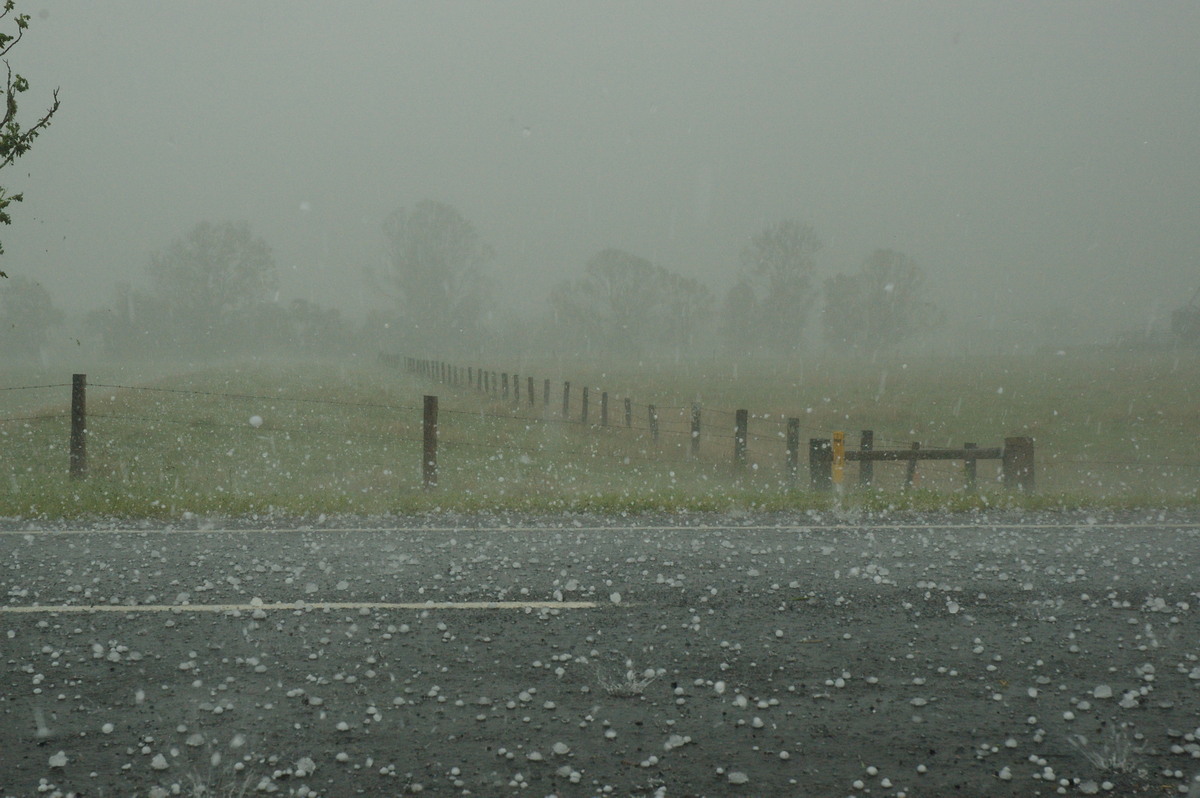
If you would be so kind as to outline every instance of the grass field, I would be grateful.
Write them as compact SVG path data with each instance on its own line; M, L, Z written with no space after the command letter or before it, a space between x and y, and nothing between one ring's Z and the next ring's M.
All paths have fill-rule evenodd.
M178 517L185 515L365 513L501 510L701 510L847 507L945 509L986 506L1070 507L1195 505L1200 467L1200 366L1196 352L1119 354L1094 352L886 363L822 360L734 367L720 364L609 366L518 361L509 365L522 376L520 403L461 384L438 384L377 364L241 363L154 377L152 372L97 368L88 375L89 478L67 479L70 373L9 372L0 392L0 430L5 474L0 474L0 515L19 518ZM794 484L785 464L784 424L787 416L800 417L802 442L842 429L853 446L861 429L873 429L877 448L938 447L999 446L1005 436L1026 435L1036 439L1038 490L1029 497L1004 493L995 463L980 462L978 491L966 492L960 462L921 462L915 489L903 490L903 464L876 464L873 490L855 489L856 466L850 465L844 495L809 493L805 452ZM439 487L424 491L420 473L421 395L437 394L440 401ZM734 410L751 412L747 466L733 467ZM702 405L700 456L690 456L690 404ZM657 442L650 436L647 404L657 405L661 432ZM562 418L562 380L573 382L569 419ZM609 392L609 428L599 428L601 392ZM582 387L589 386L589 425L580 424ZM526 376L536 377L535 404L529 405ZM550 407L543 407L543 379L552 379ZM624 401L632 403L632 427L626 428Z

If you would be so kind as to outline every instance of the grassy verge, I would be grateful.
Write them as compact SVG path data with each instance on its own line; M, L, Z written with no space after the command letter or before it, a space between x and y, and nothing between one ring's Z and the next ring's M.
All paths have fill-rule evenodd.
M926 511L1010 508L1049 509L1196 506L1200 464L1194 437L1200 426L1200 376L1195 361L1166 354L1142 358L1056 356L902 364L807 362L740 373L712 368L597 369L569 375L576 387L570 420L561 419L561 380L556 376L550 408L542 408L541 377L535 406L483 396L469 387L434 384L379 366L348 367L334 364L241 364L135 381L98 370L89 375L89 478L80 482L67 479L69 375L17 375L13 386L55 385L0 393L0 441L4 452L0 486L0 516L27 519L172 519L196 516L278 516L505 511L614 513L807 510ZM784 417L801 416L804 437L825 437L832 429L875 429L877 449L921 439L924 446L997 445L1005 435L1032 435L1037 439L1039 491L1029 496L1004 493L995 466L980 462L979 490L966 492L960 463L921 463L918 490L902 490L904 465L876 464L876 489L817 495L803 489L808 470L802 461L798 485L787 472L783 439ZM438 490L426 492L420 482L421 396L435 392L441 404ZM752 411L748 464L732 466L732 411L740 406ZM700 456L692 457L688 405L697 398L704 406ZM590 426L578 423L581 386L593 385ZM601 391L610 391L610 428L597 428ZM645 404L660 407L660 437L651 436ZM635 402L630 427L625 426L623 398ZM536 364L522 363L522 372L539 374Z

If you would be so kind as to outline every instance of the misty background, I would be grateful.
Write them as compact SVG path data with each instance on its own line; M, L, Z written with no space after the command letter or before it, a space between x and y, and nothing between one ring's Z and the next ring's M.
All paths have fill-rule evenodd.
M609 249L627 253L710 290L715 315L736 286L755 235L788 219L808 226L818 239L812 289L859 270L878 251L897 252L924 272L920 300L938 308L940 336L960 342L1026 337L1052 346L1101 341L1162 325L1200 284L1200 163L1199 6L1189 2L1145 4L779 3L435 3L144 2L22 3L33 24L9 60L33 84L21 107L40 112L57 86L63 103L50 128L6 176L6 186L25 195L4 235L4 270L41 285L64 321L50 332L52 347L88 334L82 318L118 304L120 293L152 290L151 261L203 223L243 223L271 249L278 277L266 298L284 308L301 299L316 315L334 308L346 325L372 324L396 306L378 277L388 260L387 220L430 199L456 209L489 249L487 325L546 315L556 289L581 278L588 262Z

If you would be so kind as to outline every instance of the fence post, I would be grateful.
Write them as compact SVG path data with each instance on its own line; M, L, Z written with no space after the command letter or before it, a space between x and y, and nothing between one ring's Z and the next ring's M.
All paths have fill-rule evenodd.
M698 456L700 451L701 413L701 406L697 403L693 403L691 407L691 452L692 456Z
M747 455L748 420L748 411L745 409L737 409L735 415L734 456L734 462L735 466L741 468L746 465Z
M71 429L69 443L69 475L71 479L82 479L86 477L88 468L86 446L86 374L74 374L72 383L71 416Z
M630 398L626 397L624 400L624 405L625 425L628 429L632 427L632 402Z
M914 487L916 478L917 460L915 457L908 461L906 470L905 487L907 489ZM915 452L920 450L921 446L920 442L914 441L911 445L911 449Z
M585 425L588 423L589 407L589 387L585 385L582 390L582 394L581 398L582 404L581 423Z
M569 407L570 385L570 381L564 381L563 385L562 402L562 417L565 419L569 418Z
M810 484L813 491L829 491L832 486L832 449L830 440L812 438L809 442L809 454Z
M513 398L514 406L519 406L521 397L520 386L520 381L518 375L514 374L513 377L513 387L514 393Z
M831 444L831 453L832 457L831 468L831 477L832 481L839 491L842 490L842 486L844 478L845 464L845 436L843 431L834 431Z
M977 469L977 462L975 458L968 456L963 459L964 461L965 491L972 492L976 490ZM977 448L977 444L973 442L968 442L963 445L964 452L970 453L969 451Z
M785 446L788 485L793 487L798 477L800 434L800 419L796 417L787 418Z
M1005 437L1002 459L1003 478L1006 489L1014 490L1018 489L1028 493L1032 492L1034 488L1034 440L1030 437Z
M423 418L423 444L422 469L423 485L425 489L431 489L437 487L437 451L438 397L426 395L424 399Z
M648 422L652 437L653 442L657 444L659 440L659 422L657 410L653 403L648 406Z
M608 409L608 391L603 391L601 395L601 427L607 427L609 422Z
M544 379L543 390L543 409L548 415L548 409L550 405L551 385L551 381L548 379Z
M528 391L527 390L529 404L532 409L535 405L534 378L528 377L527 381Z
M863 459L859 461L859 487L870 488L873 482L873 469L874 461L867 459ZM873 430L861 430L860 435L859 450L862 452L869 452L873 451Z
M501 373L502 385L502 396L503 400L507 401L509 397L509 377L508 373Z

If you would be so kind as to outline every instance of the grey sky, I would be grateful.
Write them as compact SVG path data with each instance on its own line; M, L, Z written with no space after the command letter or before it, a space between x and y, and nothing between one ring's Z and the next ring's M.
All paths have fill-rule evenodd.
M955 308L1011 300L1022 313L1110 311L1130 325L1182 301L1200 282L1200 3L583 3L47 2L22 4L34 24L10 60L34 85L23 101L32 114L57 85L64 105L54 124L4 181L27 196L4 235L7 270L42 278L61 306L87 309L108 300L114 279L140 279L150 254L203 220L245 219L270 243L285 274L285 293L352 308L370 298L361 271L382 258L381 223L390 211L428 197L455 204L498 251L497 276L511 298L540 296L546 283L574 274L591 254L604 246L619 246L725 289L744 239L768 223L790 216L810 222L827 244L819 262L824 274L851 270L877 246L902 250L921 262Z

